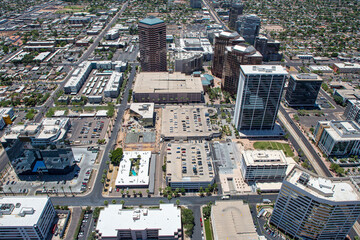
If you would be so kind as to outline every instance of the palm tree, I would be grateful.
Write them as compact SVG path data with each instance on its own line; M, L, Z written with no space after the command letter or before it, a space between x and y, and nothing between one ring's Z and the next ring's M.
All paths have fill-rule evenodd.
M12 193L12 188L10 187L8 188L10 192L14 195L13 191Z
M64 189L64 187L62 185L61 188L63 192L64 196L66 196Z
M70 191L73 196L74 196L73 191L72 193L72 188L73 187L69 186Z
M2 191L6 197L6 193L3 188L4 187L0 187L0 191Z
M178 198L176 201L176 205L179 206L180 204L180 200Z

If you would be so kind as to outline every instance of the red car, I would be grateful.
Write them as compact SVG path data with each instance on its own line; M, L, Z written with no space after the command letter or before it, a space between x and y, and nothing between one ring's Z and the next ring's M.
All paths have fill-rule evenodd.
M202 224L202 218L200 216L200 221Z

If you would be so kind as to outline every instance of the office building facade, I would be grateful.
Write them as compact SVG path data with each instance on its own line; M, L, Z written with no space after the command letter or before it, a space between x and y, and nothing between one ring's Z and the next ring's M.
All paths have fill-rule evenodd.
M269 40L267 37L263 36L257 36L255 40L254 46L263 56L263 61L267 62L270 61L281 61L281 60L283 56L280 52L279 54L280 48L280 42L276 40Z
M230 46L238 44L236 40L240 38L239 34L235 32L224 31L220 33L215 35L214 52L214 58L212 64L212 74L216 76L217 77L222 78L224 64L225 58L225 54L226 46Z
M243 14L244 5L240 2L237 1L232 3L229 12L229 28L232 30L236 31L236 21L238 20L238 16L239 16Z
M232 46L226 46L225 59L225 65L223 71L222 85L222 89L232 94L236 94L239 80L240 69L240 65L260 65L262 62L262 56L253 46L249 46L244 44L240 45Z
M288 73L281 65L263 65L259 66L253 65L240 65L240 75L237 94L234 117L234 122L235 126L239 131L244 130L272 130L274 129L281 98L284 86Z
M252 45L254 45L255 39L259 34L261 24L261 20L257 15L251 14L249 15L243 15L239 17L237 22L236 23L236 31L244 38L246 42Z
M289 163L290 164L294 165L295 163L291 158L287 158L282 150L247 150L242 153L240 164L241 162L241 167L240 167L244 180L248 182L251 181L280 181L285 178Z
M285 97L286 103L291 107L314 107L316 103L316 100L322 84L322 78L315 74L290 74L289 82Z
M340 156L356 155L360 154L360 126L354 121L319 121L315 129L314 134L314 140L316 144L326 156Z
M138 25L139 39L140 58L140 62L142 71L149 72L162 72L167 71L167 67L166 36L166 27L165 22L155 17L151 16L140 21Z
M346 120L350 120L354 121L359 124L360 124L360 100L350 99L349 98L347 106L345 110L344 115L346 119Z
M270 223L285 233L296 239L336 240L345 239L345 238L355 222L360 217L360 200L358 187L351 178L323 178L305 170L295 167L284 180L275 205L270 221Z
M4 197L0 199L0 239L9 240L28 239L39 240L48 239L46 238L50 231L54 221L56 214L55 210L49 198L47 197Z

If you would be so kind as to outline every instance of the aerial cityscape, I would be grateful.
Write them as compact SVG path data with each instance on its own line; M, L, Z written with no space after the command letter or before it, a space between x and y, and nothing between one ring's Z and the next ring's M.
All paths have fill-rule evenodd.
M183 240L360 240L360 9L358 0L334 1L305 0L301 1L224 0L2 0L0 6L0 240L88 240L103 239L122 240L172 239Z

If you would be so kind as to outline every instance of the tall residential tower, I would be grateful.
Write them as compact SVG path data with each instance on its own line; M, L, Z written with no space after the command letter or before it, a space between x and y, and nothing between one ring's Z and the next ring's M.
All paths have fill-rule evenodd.
M281 65L263 65L259 66L253 65L240 65L240 76L238 86L234 117L234 122L235 126L239 131L244 130L273 130L275 126L275 122L284 86L288 73Z
M216 34L214 42L214 57L212 65L212 74L220 78L222 78L224 64L225 58L225 54L226 46L230 46L235 45L238 43L237 39L242 39L241 43L245 41L240 37L238 33L234 32L227 31L223 31L222 33Z
M166 39L166 27L165 22L155 17L151 16L140 21L138 25L139 33L140 59L141 67L142 71L149 72L162 72L167 71L167 64Z
M295 167L284 180L275 205L270 221L271 224L280 229L286 234L292 235L295 239L337 240L344 239L360 215L360 197L359 188L352 178L328 178L320 177L299 167Z

